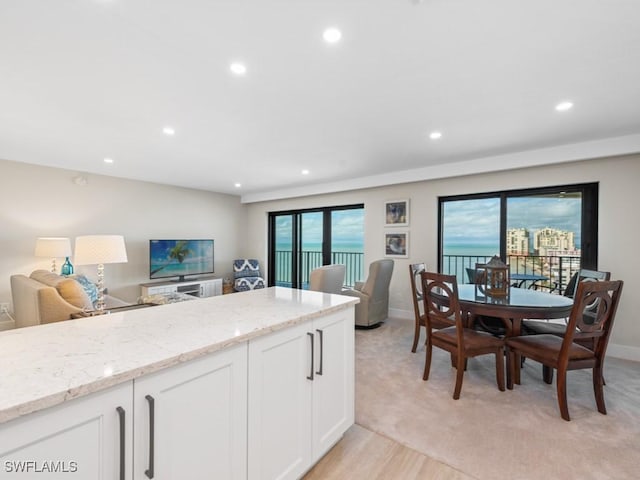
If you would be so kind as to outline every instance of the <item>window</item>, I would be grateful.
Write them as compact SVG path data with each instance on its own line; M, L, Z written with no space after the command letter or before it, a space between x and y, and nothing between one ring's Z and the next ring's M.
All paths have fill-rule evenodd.
M534 274L547 278L535 285L550 290L563 291L573 274L581 268L597 269L597 225L598 183L572 185L439 198L439 270L444 273L455 274L461 282L470 282L465 269L475 267L475 263L484 263L497 254L509 265L512 274Z
M363 205L344 206L282 212L270 212L269 217L269 285L285 286L295 288L308 289L309 274L313 269L330 264L342 264L346 265L345 285L352 286L363 278L364 226L364 210Z

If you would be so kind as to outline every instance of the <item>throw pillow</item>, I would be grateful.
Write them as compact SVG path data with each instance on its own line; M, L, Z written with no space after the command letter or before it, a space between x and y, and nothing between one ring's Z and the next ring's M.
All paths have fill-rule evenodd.
M77 281L80 284L91 301L92 305L96 303L98 295L97 285L91 281L85 276L81 274L77 274L70 277Z
M36 270L31 273L30 278L44 284L48 286L56 287L58 283L64 279L65 277L60 276L55 273L45 270Z
M94 310L93 303L87 295L78 281L68 278L59 282L56 288L61 297L69 303L79 308L87 310Z

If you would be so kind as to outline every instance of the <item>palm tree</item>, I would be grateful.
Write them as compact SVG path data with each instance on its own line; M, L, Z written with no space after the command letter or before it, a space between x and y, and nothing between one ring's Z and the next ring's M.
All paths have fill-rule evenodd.
M184 259L188 256L194 253L192 250L187 247L187 241L183 240L179 240L174 247L169 250L167 263L151 272L151 276L163 269L173 261L176 260L180 263L183 263Z

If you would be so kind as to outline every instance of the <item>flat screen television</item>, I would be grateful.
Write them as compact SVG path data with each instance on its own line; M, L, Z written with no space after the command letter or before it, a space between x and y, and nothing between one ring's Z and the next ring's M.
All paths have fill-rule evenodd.
M155 279L173 277L178 277L177 281L184 281L186 276L190 276L214 273L214 239L162 239L160 240L150 240L149 246L150 266L150 279Z

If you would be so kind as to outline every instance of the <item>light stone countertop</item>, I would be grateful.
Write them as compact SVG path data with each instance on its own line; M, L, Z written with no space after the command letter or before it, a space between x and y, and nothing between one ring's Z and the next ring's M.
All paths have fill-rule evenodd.
M351 307L358 302L358 298L277 287L189 301L0 332L0 423L145 375L298 323Z

